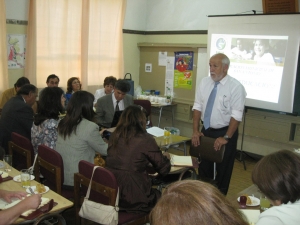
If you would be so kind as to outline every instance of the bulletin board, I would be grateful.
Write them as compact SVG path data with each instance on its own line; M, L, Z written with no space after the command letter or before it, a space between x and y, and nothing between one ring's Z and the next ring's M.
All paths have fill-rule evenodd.
M174 52L187 51L193 51L194 53L193 69L192 84L192 89L190 90L178 88L173 89L175 99L194 100L197 78L197 74L198 66L197 68L198 56L198 48L206 47L206 45L196 44L154 44L140 43L138 45L140 49L140 61L139 82L143 90L160 90L160 95L164 95L165 90L166 66L159 66L158 59L159 61L159 52L167 52L167 56L174 56ZM145 64L152 64L152 72L146 72L145 70Z

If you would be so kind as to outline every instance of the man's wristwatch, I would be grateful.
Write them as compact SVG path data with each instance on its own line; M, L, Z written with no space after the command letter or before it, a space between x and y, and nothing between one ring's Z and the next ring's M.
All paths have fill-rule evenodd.
M226 134L222 137L227 141L231 140L230 139L230 137Z

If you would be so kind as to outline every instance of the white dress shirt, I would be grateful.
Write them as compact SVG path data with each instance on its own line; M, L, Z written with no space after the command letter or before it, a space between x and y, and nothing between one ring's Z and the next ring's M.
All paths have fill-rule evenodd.
M125 106L124 108L124 103L123 98L120 102L119 100L119 104L117 105L119 105L119 109L120 111L124 110ZM114 94L112 94L112 99L114 106L114 110L117 104L117 101Z
M105 89L103 88L101 89L96 90L95 94L94 95L95 100L94 98L94 104L96 104L98 99L106 95L105 93Z
M220 82L220 83L217 87L217 92L212 111L210 123L210 127L215 129L222 128L228 126L230 121L231 117L238 121L242 120L243 113L246 95L246 92L244 87L239 81L232 77L227 74ZM203 122L204 114L205 110L209 96L214 86L215 82L209 77L204 77L201 81L199 86L196 91L195 101L194 103L193 110L197 110L201 112L201 118Z

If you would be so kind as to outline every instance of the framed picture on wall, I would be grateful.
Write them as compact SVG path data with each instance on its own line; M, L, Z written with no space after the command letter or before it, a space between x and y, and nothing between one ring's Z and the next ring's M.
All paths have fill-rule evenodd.
M150 63L146 63L145 66L145 72L152 72L152 64Z

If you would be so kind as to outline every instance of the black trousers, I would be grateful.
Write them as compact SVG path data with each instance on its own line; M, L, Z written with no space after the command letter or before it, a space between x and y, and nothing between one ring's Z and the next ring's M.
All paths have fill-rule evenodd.
M238 134L238 130L236 130L236 131L230 139L226 145L223 161L221 163L217 163L216 168L217 173L216 178L217 185L219 190L225 195L227 194L229 186L233 168L234 163L236 154ZM202 159L199 165L199 172L200 176L203 176L208 178L213 179L213 175L214 169L213 165L214 163L209 161L203 160ZM223 137L226 133L227 129L209 130L205 130L204 126L201 131L204 135L210 137L214 138Z

